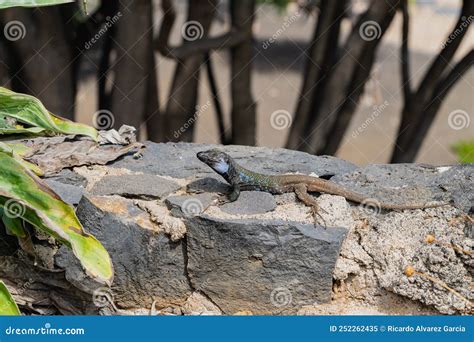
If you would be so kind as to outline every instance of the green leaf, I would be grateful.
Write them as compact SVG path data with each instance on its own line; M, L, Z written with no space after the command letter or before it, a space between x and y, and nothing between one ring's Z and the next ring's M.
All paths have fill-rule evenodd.
M0 141L0 152L4 152L17 160L22 166L27 168L34 172L36 175L41 176L44 174L40 167L27 161L21 157L26 154L29 150L27 146L20 144L7 144Z
M16 93L5 88L0 87L0 135L5 134L24 134L45 135L66 134L83 135L88 136L97 141L98 135L97 130L90 126L73 122L56 116L48 111L38 99L32 96L25 94Z
M110 257L100 242L92 235L85 233L72 207L63 202L45 183L20 163L8 153L0 152L0 204L4 209L4 213L14 218L21 218L70 247L75 255L79 259L87 274L99 281L110 285L113 278L113 268Z
M2 0L4 1L0 1L0 9L12 7L35 7L48 6L74 2L76 0Z
M462 163L474 163L474 140L470 140L472 141L463 141L459 142L453 146L453 149L456 153L458 157L459 162Z
M23 220L20 218L13 218L8 215L6 215L3 209L4 208L0 208L0 215L2 219L2 221L8 232L12 235L18 237L16 238L24 239L28 236L23 226Z
M21 314L18 307L12 297L5 285L3 281L0 280L0 315L6 315L10 316L17 315L21 315Z

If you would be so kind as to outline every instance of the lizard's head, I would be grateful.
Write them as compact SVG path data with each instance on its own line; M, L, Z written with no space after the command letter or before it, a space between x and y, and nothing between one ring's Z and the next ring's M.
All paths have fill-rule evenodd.
M227 174L232 165L232 158L227 154L221 151L214 149L200 152L197 153L197 158L206 164L210 167L216 172L221 175Z

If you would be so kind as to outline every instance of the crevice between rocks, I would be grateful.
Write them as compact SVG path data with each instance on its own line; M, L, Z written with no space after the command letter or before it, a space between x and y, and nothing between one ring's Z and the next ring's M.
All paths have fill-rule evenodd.
M187 240L187 236L185 235L181 240L183 252L184 266L184 268L185 276L188 281L188 283L193 293L196 292L200 293L202 295L220 310L221 313L225 313L224 312L220 306L207 294L201 289L196 289L193 284L188 269L188 261L189 259L187 246L188 242Z

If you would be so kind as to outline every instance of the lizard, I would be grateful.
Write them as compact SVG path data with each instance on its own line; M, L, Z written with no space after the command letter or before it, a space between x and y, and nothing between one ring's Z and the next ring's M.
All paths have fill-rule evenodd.
M313 214L322 217L317 213L320 209L316 200L309 192L316 192L342 196L350 201L362 204L368 203L372 203L381 208L393 210L418 209L432 208L446 205L450 203L444 202L417 204L393 204L377 200L353 191L329 180L306 175L294 174L270 175L254 172L247 169L238 164L229 154L216 149L213 149L197 153L197 158L201 161L206 164L229 183L233 190L227 196L228 201L232 202L238 199L241 191L261 191L268 192L272 194L280 194L294 192L299 200L312 208Z

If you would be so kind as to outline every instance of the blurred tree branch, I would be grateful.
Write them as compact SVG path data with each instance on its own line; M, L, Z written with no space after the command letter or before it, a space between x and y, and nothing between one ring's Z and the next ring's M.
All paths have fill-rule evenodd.
M254 21L256 0L230 0L230 8L232 27L239 32L242 32L245 36L249 38L236 45L231 48L231 89L232 107L231 111L232 129L232 133L231 144L256 145L256 104L253 98L251 83L253 52L252 26Z
M199 113L196 108L198 97L198 91L200 68L205 59L205 53L196 53L182 59L177 60L177 63L164 116L164 139L170 141L192 141L194 134L193 128ZM187 19L184 25L192 25L200 39L206 37L214 17L214 13L217 5L217 0L195 0L188 2L188 14ZM166 24L165 31L172 29ZM184 35L183 39L192 40ZM165 41L164 36L158 40Z
M410 19L408 9L408 0L402 0L400 7L402 14L402 37L400 57L401 57L401 65L402 85L404 97L404 102L409 102L412 95L410 77L410 73L409 50L409 21Z
M375 54L381 39L392 21L401 0L379 1L373 0L365 13L361 15L357 23L353 28L346 42L342 48L337 47L336 53L341 55L337 60L331 59L333 63L329 69L325 71L325 83L319 87L318 91L310 95L312 103L309 117L296 112L294 125L297 126L290 132L287 147L301 150L315 154L335 154L343 137L351 118L354 113L373 64ZM340 25L340 20L335 20L344 14L344 0L332 1L321 1L321 10L318 21L324 21L326 16L333 18L328 25ZM335 33L329 38L331 43L337 42L337 36L334 28L315 35L314 41L320 36L330 35L330 31ZM336 6L335 2L339 4L339 13L336 17L330 15L332 6ZM318 83L306 81L311 85L318 87ZM322 49L334 48L329 43ZM300 97L309 95L303 91ZM310 57L307 63L314 63ZM306 77L317 72L312 73L306 73ZM316 81L320 82L321 78Z
M462 58L458 65L450 70L445 77L444 74L460 45L469 28L469 24L466 25L466 20L474 14L474 2L471 0L464 0L461 12L455 25L448 37L443 48L434 60L426 73L417 90L405 102L402 114L402 118L397 137L396 143L391 158L391 162L395 163L404 162L413 162L441 104L441 100L445 97L456 81L469 69L469 65L472 64L472 54L468 53L464 58Z
M249 38L248 33L240 30L236 30L232 29L228 32L216 37L204 37L200 39L192 41L185 41L181 46L169 46L169 39L174 23L176 16L175 10L171 0L163 0L161 3L162 7L163 17L158 36L154 44L155 49L159 51L164 57L176 59L184 59L194 54L205 53L215 50L227 49L239 44Z

